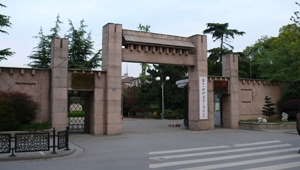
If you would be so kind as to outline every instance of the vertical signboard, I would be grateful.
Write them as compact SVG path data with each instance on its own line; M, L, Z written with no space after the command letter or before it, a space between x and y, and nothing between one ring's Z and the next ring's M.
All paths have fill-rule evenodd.
M207 77L199 77L199 103L200 101L199 110L199 115L200 113L199 117L201 121L202 120L208 119L208 112L207 99L208 101L207 95L208 91L207 86Z

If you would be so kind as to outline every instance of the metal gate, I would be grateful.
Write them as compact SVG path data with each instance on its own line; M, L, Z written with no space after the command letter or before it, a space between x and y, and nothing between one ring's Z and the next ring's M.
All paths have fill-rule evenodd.
M69 132L72 133L89 133L89 124L90 106L90 102L89 96L90 98L89 92L79 91L69 91L68 94L68 118Z

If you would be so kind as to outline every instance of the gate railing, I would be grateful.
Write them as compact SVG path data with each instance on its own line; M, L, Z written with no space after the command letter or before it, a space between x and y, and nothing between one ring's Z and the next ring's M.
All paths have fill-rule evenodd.
M22 152L27 152L46 151L50 151L50 147L52 150L51 154L57 154L56 151L56 147L59 151L61 149L70 150L69 147L69 142L68 125L64 131L59 131L56 136L55 134L56 134L55 128L49 130L45 130L49 132L37 133L15 133L14 137L11 133L1 133L0 136L0 154L10 153L12 154L8 157L16 157L15 153ZM51 142L51 138L52 140L52 145Z

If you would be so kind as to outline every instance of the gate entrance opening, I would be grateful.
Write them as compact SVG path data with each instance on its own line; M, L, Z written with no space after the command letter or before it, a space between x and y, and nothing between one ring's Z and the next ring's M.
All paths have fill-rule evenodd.
M90 92L78 91L69 91L68 94L68 118L69 132L74 133L90 133Z

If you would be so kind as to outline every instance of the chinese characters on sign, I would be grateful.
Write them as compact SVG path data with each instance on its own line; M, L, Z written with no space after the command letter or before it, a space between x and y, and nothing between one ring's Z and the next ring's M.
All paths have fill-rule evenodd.
M200 114L199 116L200 120L208 119L208 114L207 97L207 77L199 77L199 98L200 96L199 101L200 103L199 112L200 110L199 114Z
M217 94L228 94L228 81L216 81L218 80L214 81L214 93Z

